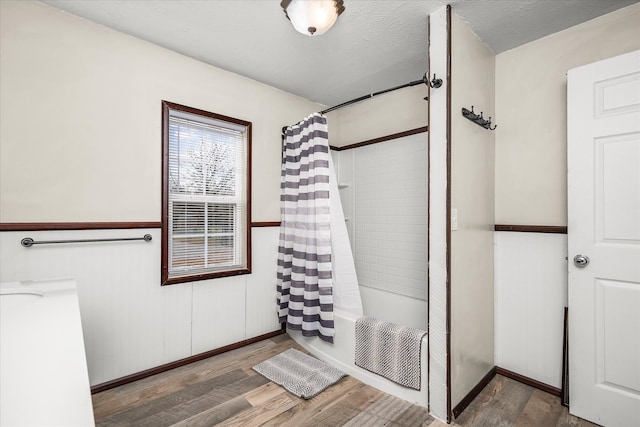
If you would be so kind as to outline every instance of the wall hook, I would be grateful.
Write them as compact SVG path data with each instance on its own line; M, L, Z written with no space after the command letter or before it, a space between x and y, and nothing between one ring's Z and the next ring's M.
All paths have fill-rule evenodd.
M474 106L471 106L471 110L470 111L464 108L463 109L463 116L473 121L474 120L478 119L479 117L474 111Z
M493 130L495 130L497 127L497 125L493 125L495 126L491 127L491 119L493 118L489 117L487 121L487 125L486 129Z

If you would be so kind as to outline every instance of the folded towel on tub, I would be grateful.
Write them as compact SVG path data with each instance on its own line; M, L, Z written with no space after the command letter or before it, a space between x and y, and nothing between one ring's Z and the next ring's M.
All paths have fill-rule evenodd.
M421 370L420 366L422 337L427 333L427 331L387 322L364 316L357 319L355 326L355 364L360 367L384 377L401 385L418 390L421 388Z

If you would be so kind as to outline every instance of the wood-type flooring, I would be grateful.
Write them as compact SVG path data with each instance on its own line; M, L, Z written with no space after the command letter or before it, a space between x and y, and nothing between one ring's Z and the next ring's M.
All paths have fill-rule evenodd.
M431 417L426 409L386 394L349 376L310 400L300 399L253 371L253 366L289 348L301 349L289 336L285 334L93 395L93 403L96 426L231 426L339 426L440 427L448 425ZM560 427L589 427L595 425L571 416L556 397L498 375L490 383L452 425L463 427L520 426Z

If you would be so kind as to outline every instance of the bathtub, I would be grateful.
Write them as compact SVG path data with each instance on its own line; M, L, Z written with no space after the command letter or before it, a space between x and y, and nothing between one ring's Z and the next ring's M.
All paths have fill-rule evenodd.
M333 345L317 338L304 337L297 331L288 331L289 335L300 345L316 357L340 369L347 374L368 385L407 401L428 408L428 335L424 336L422 341L421 364L421 390L416 390L399 385L383 377L356 366L354 362L355 356L355 323L358 316L342 310L334 309L335 334Z

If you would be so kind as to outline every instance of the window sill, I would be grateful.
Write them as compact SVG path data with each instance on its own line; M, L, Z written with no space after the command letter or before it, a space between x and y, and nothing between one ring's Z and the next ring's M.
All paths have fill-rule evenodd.
M221 278L226 277L230 277L240 275L251 274L251 270L248 268L242 269L207 273L186 275L182 276L170 277L163 277L161 284L162 286L193 282L197 281Z

